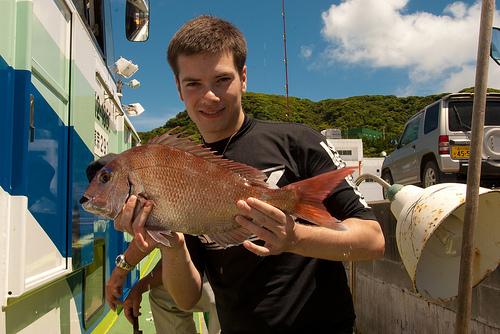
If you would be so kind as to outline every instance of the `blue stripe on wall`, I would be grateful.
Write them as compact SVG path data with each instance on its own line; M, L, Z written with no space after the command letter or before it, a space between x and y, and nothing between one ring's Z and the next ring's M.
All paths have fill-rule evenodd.
M30 92L34 98L34 120L35 130L32 139L28 136L21 138L28 143L27 157L25 166L26 174L17 175L12 179L17 180L16 184L24 186L13 187L19 191L26 188L21 194L28 196L28 208L58 249L62 256L68 256L67 219L68 153L68 128L32 83L30 85ZM29 134L29 110L24 129L18 131Z
M11 141L13 148L11 159L12 164L11 187L12 195L23 195L27 194L27 183L28 167L27 163L28 155L28 136L29 114L29 96L31 88L31 72L23 70L15 70L14 93L14 97L12 115L12 134Z

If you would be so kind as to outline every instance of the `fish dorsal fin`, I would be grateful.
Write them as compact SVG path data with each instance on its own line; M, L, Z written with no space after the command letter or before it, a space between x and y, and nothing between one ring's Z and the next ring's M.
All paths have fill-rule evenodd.
M268 187L267 183L265 181L267 177L264 173L250 166L224 158L216 152L211 150L200 144L196 143L187 137L182 137L186 135L182 132L178 133L172 133L178 128L174 128L165 133L150 140L148 144L166 145L189 153L225 168L229 169L233 172L238 174L243 177L252 185Z

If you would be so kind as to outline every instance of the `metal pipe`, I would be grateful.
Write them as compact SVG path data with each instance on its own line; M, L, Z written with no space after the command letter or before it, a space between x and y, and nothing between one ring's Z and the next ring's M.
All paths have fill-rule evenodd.
M472 268L475 255L473 251L474 231L477 220L481 166L482 147L488 75L489 53L491 41L491 34L495 0L483 0L482 3L477 60L474 95L471 134L471 146L467 178L467 185L461 256L460 268L458 306L455 325L455 333L460 334L469 333L469 326L471 314L472 284Z
M358 186L364 181L370 179L381 185L384 189L385 190L387 190L391 185L381 178L375 175L367 173L366 173L358 176L355 181L356 186Z

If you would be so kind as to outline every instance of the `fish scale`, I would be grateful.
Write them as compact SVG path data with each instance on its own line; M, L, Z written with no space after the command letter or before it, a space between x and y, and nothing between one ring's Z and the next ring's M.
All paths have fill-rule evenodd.
M237 225L232 218L237 214L236 200L253 196L260 197L259 193L256 189L244 185L246 180L228 170L203 161L198 162L198 164L209 164L209 166L200 166L200 168L189 168L191 163L188 159L179 160L171 167L154 165L159 162L155 160L150 163L150 167L145 168L149 171L142 176L142 185L146 190L146 196L156 204L151 218L146 225L192 234L209 233L216 233L234 229ZM213 175L226 180L223 182L215 181ZM263 188L262 192L271 190ZM212 208L207 211L206 207ZM190 224L186 225L187 220Z

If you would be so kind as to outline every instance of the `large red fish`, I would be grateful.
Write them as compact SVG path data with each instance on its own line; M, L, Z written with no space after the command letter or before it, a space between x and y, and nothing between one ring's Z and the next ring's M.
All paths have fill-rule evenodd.
M148 232L155 240L167 240L160 235L172 231L196 235L204 234L222 246L242 243L251 233L233 220L238 213L236 201L252 197L260 199L280 209L284 212L316 224L323 225L336 221L325 209L322 202L343 179L352 172L354 168L344 168L319 175L312 178L294 183L280 189L271 189L264 181L266 177L263 173L249 166L225 159L191 140L167 133L145 145L134 147L122 153L106 165L96 174L80 201L85 210L110 219L116 218L130 195L136 195L140 199L148 199L154 201L154 207L145 225Z

